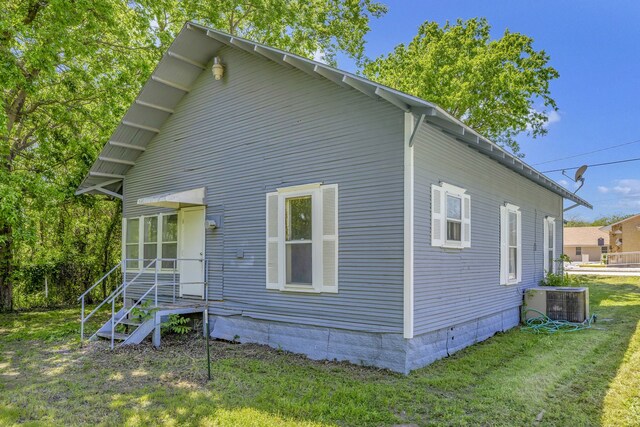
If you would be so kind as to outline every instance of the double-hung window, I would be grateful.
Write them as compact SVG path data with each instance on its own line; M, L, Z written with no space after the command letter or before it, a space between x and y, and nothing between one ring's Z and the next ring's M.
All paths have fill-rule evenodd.
M124 252L126 261L126 268L132 270L137 270L139 267L139 263L138 259L140 258L139 245L139 228L140 218L129 218L124 221L125 229L125 250Z
M161 264L162 269L174 269L176 266L176 262L170 259L177 258L178 250L178 220L176 214L172 214L168 215L162 215L161 228L162 232L161 251L161 255L163 259L168 259L170 260L163 260Z
M152 216L150 217L143 217L143 265L147 266L157 258L158 252L158 216Z
M501 280L501 284L513 284L521 282L522 278L522 249L521 212L519 207L508 203L501 207L500 224L501 260L500 264Z
M266 199L266 285L268 289L276 289L282 291L307 292L337 292L338 286L338 189L337 185L310 184L301 186L281 188L276 192L268 193Z
M178 214L160 214L159 215L145 216L124 219L123 223L124 235L124 256L127 261L126 268L130 271L135 271L145 266L149 266L155 259L164 258L170 258L159 263L159 267L164 270L173 270L175 266L175 261L178 251Z
M544 269L546 273L555 273L556 271L555 261L556 257L556 235L555 218L551 217L546 217L543 222L544 244Z
M465 248L471 246L470 198L465 189L445 183L438 185L432 185L432 203L431 207L432 225L432 246L437 246L447 248Z
M313 228L312 195L305 195L305 196L285 198L285 262L286 278L285 285L312 286L313 280L313 241L312 230Z

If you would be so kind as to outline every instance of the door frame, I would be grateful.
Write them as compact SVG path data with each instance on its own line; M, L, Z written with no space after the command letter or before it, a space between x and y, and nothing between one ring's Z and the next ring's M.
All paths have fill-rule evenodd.
M206 293L206 285L205 280L206 274L205 270L206 248L206 228L205 224L206 214L206 206L196 206L194 207L179 208L178 213L178 220L179 224L178 235L178 259L183 258L183 251L185 247L183 227L183 213L193 211L202 211L202 227L203 233L201 253L202 253L202 283L203 281L202 295L192 294L187 294L185 295L195 297L200 296L204 300ZM179 288L179 296L183 298L182 279L182 273L179 268L179 275L180 279Z

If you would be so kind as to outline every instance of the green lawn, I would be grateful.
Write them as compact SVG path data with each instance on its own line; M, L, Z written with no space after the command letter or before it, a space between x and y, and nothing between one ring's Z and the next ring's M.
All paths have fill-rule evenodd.
M240 345L211 341L213 381L207 382L203 339L195 336L166 339L159 351L148 345L110 351L102 342L80 348L77 336L78 310L66 310L0 315L0 425L96 425L382 425L405 424L428 425L602 425L615 426L640 426L640 278L595 278L590 286L592 311L600 317L593 330L549 336L532 334L515 329L406 376L342 363L311 362L302 357L254 345Z

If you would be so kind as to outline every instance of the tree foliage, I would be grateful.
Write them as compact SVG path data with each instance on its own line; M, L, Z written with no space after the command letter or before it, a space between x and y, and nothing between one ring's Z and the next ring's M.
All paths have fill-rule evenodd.
M621 221L630 217L635 214L619 215L621 214L612 214L614 215L603 216L599 217L592 221L583 220L578 217L574 217L567 220L564 227L579 227L598 226L600 227L605 226Z
M357 59L362 58L364 34L368 31L370 18L384 14L385 8L373 0L226 0L205 2L194 0L143 0L131 2L116 0L0 0L0 73L2 104L0 111L0 309L12 309L14 284L21 291L38 289L45 277L59 290L60 302L64 302L114 264L119 257L120 207L117 200L74 196L74 191L166 48L188 19L232 33L246 36L311 57L321 51L332 61L338 51Z
M557 106L550 94L549 83L560 75L549 63L549 56L543 51L536 51L533 47L533 38L506 30L501 38L492 40L490 34L491 27L485 19L471 19L466 21L459 20L454 24L446 23L442 28L436 22L426 22L421 25L416 36L408 45L400 44L390 53L366 62L363 72L366 77L386 85L409 93L435 103L447 110L473 128L496 142L508 147L515 153L520 152L515 137L523 131L535 137L546 134L547 112L536 110L536 104L541 103L544 108L556 110Z

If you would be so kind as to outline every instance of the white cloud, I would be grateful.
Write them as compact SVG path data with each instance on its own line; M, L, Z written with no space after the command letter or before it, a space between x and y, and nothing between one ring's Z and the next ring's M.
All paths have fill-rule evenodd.
M325 64L329 63L326 61L325 52L320 49L319 49L314 52L313 60Z
M548 128L551 124L557 123L561 121L561 116L558 112L554 110L548 111L540 110L536 108L532 108L529 110L533 113L542 114L546 114L548 121L544 124L544 128ZM532 130L531 126L528 123L526 129L530 132Z
M559 184L566 188L570 185L569 184L567 180L563 179L562 179L558 181Z
M616 185L612 188L613 192L629 196L640 196L640 180L636 179L624 179L620 180L616 180L615 183Z
M627 209L636 211L640 206L640 180L636 179L621 179L619 180L614 180L610 186L603 186L601 185L597 187L598 192L604 194L611 194L616 197L606 201L610 208Z
M547 125L549 125L555 123L560 122L561 118L560 114L556 111L555 110L551 110L547 115L548 119Z

